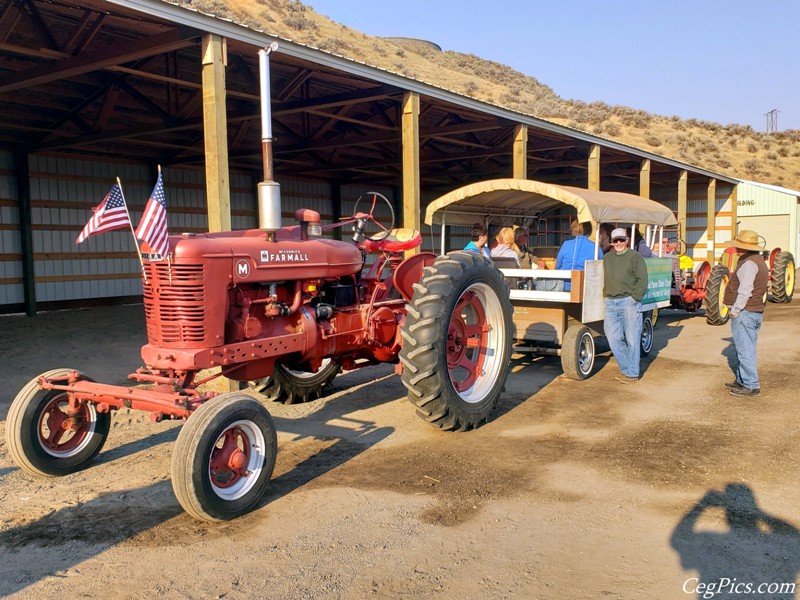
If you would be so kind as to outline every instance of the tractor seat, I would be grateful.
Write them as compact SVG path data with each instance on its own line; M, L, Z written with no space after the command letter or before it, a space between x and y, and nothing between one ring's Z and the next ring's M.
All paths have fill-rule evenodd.
M420 232L414 229L408 228L395 228L388 231L375 234L372 239L365 239L362 245L364 249L371 252L378 251L390 252L391 253L402 252L420 246L422 242L422 237Z

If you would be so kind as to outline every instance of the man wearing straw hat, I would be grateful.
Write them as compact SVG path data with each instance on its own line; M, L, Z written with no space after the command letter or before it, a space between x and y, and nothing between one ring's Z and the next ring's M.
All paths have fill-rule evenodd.
M764 260L760 253L764 248L758 245L759 235L754 231L742 229L734 240L725 243L724 247L735 247L738 257L737 265L724 293L723 302L729 307L732 333L738 364L735 371L736 377L734 382L724 384L732 395L743 397L760 396L760 388L757 369L756 345L765 306L768 287L769 272Z

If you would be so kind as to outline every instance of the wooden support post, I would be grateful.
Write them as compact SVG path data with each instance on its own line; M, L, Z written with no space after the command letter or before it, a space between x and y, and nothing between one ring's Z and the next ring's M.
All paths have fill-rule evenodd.
M419 130L420 101L419 94L415 92L404 92L402 110L402 129L403 209L402 222L404 227L421 231L421 214L419 165L420 161ZM418 249L405 253L409 255L416 253Z
M651 163L650 159L644 159L641 161L640 170L639 195L645 198L650 198L651 172Z
M206 187L208 218L208 228L210 232L231 231L231 215L227 134L225 70L227 60L226 39L216 34L205 34L202 39L202 87L204 126Z
M686 244L686 254L691 257L689 246L688 234L686 227L688 200L688 173L685 169L680 172L678 183L678 214L677 218L679 226L679 234Z
M20 240L22 255L23 296L26 316L32 317L36 315L35 265L33 255L32 210L30 192L29 165L29 158L27 153L21 152L15 155L15 168L16 190L18 205L18 214L20 233Z
M739 184L733 187L730 197L731 213L731 240L736 239L738 232L738 226L737 221L738 217L737 213L738 199L738 190Z
M651 163L650 159L641 159L640 168L639 196L650 199L650 187ZM639 223L638 227L639 233L644 237L646 237L647 225ZM659 239L658 241L659 245L661 242Z
M528 126L525 124L516 124L514 132L513 155L513 178L520 179L527 179L527 156Z
M715 248L716 244L715 240L716 232L716 190L717 180L713 178L709 179L707 194L707 260L711 265L715 265Z
M594 143L590 148L588 160L588 189L600 191L600 169L601 147Z

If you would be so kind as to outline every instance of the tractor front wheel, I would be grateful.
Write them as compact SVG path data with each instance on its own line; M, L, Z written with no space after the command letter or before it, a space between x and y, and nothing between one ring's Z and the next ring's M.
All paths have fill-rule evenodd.
M467 430L475 428L486 422L502 391L510 369L512 334L512 311L508 288L501 274L488 259L478 254L458 251L437 258L431 266L425 267L421 281L414 285L414 294L407 308L406 320L402 329L403 347L400 356L403 366L402 382L408 390L408 398L417 408L417 414L436 427L446 430Z
M17 395L10 407L6 421L6 439L11 456L23 470L33 475L44 476L62 476L84 469L101 450L108 436L110 425L110 413L99 412L95 404L83 401L71 408L67 392L56 390L44 390L39 387L38 377L31 380ZM49 380L66 381L73 369L62 368L49 371L41 375ZM79 380L93 381L79 372Z
M730 280L730 272L726 266L721 264L716 264L712 269L707 282L706 291L704 302L705 315L708 323L715 326L724 325L729 319L729 311L728 306L723 303L725 292Z
M790 303L792 300L795 282L795 263L793 255L787 251L782 251L777 254L775 258L770 276L771 283L772 301L776 303Z
M272 418L263 406L253 398L245 394L233 392L221 395L205 402L191 415L179 433L173 453L171 470L173 490L179 502L186 512L198 519L211 522L230 520L246 513L253 509L266 493L275 464L277 452L277 434Z

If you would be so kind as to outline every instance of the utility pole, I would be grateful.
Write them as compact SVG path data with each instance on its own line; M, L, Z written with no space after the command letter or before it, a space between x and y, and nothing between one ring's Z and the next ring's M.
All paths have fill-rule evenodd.
M778 109L774 109L765 114L766 120L766 133L772 133L777 132L777 119Z

